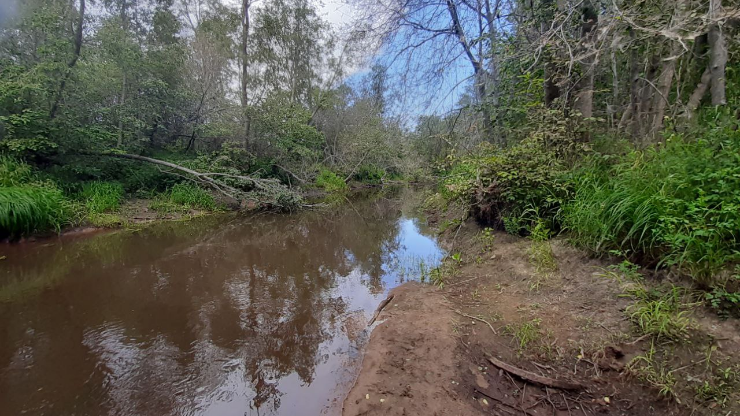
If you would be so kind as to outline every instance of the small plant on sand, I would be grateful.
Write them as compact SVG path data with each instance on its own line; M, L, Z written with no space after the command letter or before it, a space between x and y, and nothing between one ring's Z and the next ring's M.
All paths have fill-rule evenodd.
M650 348L645 354L637 356L628 364L627 368L628 372L650 386L658 390L660 395L664 397L672 398L680 402L676 394L675 388L676 384L676 378L674 374L674 370L670 370L667 362L657 362L655 344L653 341Z
M530 290L539 290L544 280L547 280L557 269L557 263L553 253L552 248L548 240L550 233L542 220L539 220L530 233L531 245L528 251L529 255L530 263L534 266L536 275L534 280L530 285Z
M686 309L687 305L682 301L686 290L673 285L665 294L657 290L648 290L643 287L639 287L631 291L631 295L637 299L635 303L629 306L626 311L627 315L643 334L652 336L656 338L676 341L686 338L691 322Z
M695 396L697 400L703 403L715 403L721 407L725 407L732 394L737 391L738 375L735 368L729 367L719 371L711 380L705 380L695 388Z
M486 227L479 233L478 238L483 246L483 251L490 251L493 247L495 239L495 235L493 229L489 227Z
M640 267L637 265L627 260L625 260L616 265L611 265L606 268L602 269L598 275L602 277L611 278L622 284L625 280L634 283L642 283L644 279L642 275L639 271Z
M517 324L509 324L504 328L505 332L514 337L518 345L520 353L528 347L531 343L539 341L541 337L540 327L541 319L537 318L530 321Z

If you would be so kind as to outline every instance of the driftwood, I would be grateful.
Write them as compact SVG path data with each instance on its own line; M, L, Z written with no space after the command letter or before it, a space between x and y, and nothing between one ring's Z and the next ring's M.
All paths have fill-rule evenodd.
M489 362L495 366L524 380L533 384L541 386L557 388L567 390L581 390L585 388L583 385L562 380L558 380L539 375L516 367L492 357L488 357Z
M371 320L369 321L368 326L371 326L376 320L380 313L390 302L393 299L395 295L390 295L390 296L380 303L380 304L376 310Z

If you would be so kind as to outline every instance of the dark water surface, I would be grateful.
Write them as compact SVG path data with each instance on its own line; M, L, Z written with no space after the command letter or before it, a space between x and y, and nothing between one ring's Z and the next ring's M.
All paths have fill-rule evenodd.
M374 195L328 211L307 212L291 215L225 216L156 225L142 231L59 238L38 243L0 246L0 305L0 415L311 415L336 413L359 367L360 350L367 338L366 322L387 291L417 273L420 266L431 267L443 257L431 233L414 213L415 193L405 190L391 197Z

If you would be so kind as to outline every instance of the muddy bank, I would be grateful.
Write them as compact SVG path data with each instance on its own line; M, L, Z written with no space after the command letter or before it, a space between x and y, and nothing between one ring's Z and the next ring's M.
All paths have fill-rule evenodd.
M443 289L429 285L408 284L396 289L394 300L379 315L380 322L372 333L359 379L344 403L345 416L383 414L414 415L452 414L551 415L728 415L740 410L737 373L740 366L740 327L737 320L721 320L705 308L697 305L687 313L691 320L684 339L670 340L644 335L628 317L634 299L627 295L640 286L652 290L667 283L649 275L631 281L607 261L593 259L559 239L548 243L548 265L539 264L534 258L532 241L500 233L484 237L475 223L464 223L460 229L448 230L442 237L449 253L460 253L460 261L445 269ZM577 389L563 389L526 380L489 362L491 357L516 369L541 377L583 385Z
M416 283L407 283L391 291L392 299L379 314L364 357L360 374L344 403L343 411L344 415L458 415L469 414L474 411L469 401L459 392L460 376L458 369L457 340L453 333L454 317L449 303L440 292L432 287Z

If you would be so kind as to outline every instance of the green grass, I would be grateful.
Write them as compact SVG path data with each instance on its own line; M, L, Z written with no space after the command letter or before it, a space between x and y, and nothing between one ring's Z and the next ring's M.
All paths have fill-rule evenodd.
M740 133L718 129L703 131L699 140L689 140L683 137L669 137L665 145L640 151L634 150L623 156L594 156L574 174L575 196L564 208L564 222L573 240L578 244L600 254L618 251L649 262L658 262L662 265L675 266L693 278L699 286L710 287L721 283L722 271L740 259L740 147Z
M20 186L0 187L0 237L16 237L49 230L58 230L66 223L70 216L66 199L57 188L28 185Z
M124 191L122 185L118 183L96 181L84 184L82 190L81 197L89 214L99 214L107 212L111 212L117 210L120 206Z
M167 213L186 212L192 209L197 209L209 211L216 210L217 208L216 202L211 194L201 188L189 183L178 183L167 191L156 196L150 203L150 208L156 212L165 214Z
M169 198L173 203L195 209L212 210L216 208L216 204L212 195L201 188L189 183L177 183L169 190Z
M34 175L31 166L17 159L4 155L0 155L0 186L7 187L28 184L34 180Z
M538 342L542 336L540 329L541 320L537 318L530 321L517 324L509 324L504 328L505 332L514 337L517 343L520 352L524 350L533 343Z
M691 324L691 320L686 309L687 305L683 300L685 296L685 290L674 285L665 293L655 290L648 290L641 285L631 291L632 296L638 300L627 308L626 312L631 321L635 324L642 334L650 335L658 339L678 341L686 338Z

